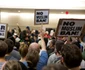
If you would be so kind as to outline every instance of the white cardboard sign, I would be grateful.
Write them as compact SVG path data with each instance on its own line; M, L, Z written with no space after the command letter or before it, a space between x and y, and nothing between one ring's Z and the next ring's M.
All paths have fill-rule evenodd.
M85 23L85 20L79 19L60 19L59 21L59 25L58 29L57 36L80 36L84 27Z
M41 24L48 24L49 22L49 11L47 10L35 10L35 23L36 25Z
M7 24L4 24L0 23L0 39L6 38L7 36Z

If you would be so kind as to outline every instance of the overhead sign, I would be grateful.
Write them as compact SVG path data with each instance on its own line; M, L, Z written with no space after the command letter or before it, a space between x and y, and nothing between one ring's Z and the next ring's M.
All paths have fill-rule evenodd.
M85 23L85 20L83 19L60 19L58 25L57 32L57 36L80 36L84 27Z
M49 22L49 10L35 10L35 22L33 22L37 25L44 24L48 24Z
M3 39L7 37L7 24L4 24L0 23L0 39Z

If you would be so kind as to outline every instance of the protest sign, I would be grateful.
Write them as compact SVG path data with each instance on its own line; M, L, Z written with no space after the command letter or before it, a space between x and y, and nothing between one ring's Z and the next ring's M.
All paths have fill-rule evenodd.
M56 31L57 31L56 34L57 32L57 36L81 36L81 34L84 28L85 22L85 20L83 19L60 19L58 25L58 27Z
M35 25L45 24L48 24L49 22L49 10L35 10L35 18L34 19L35 23L34 21Z
M0 39L5 39L7 36L7 24L4 24L0 23Z

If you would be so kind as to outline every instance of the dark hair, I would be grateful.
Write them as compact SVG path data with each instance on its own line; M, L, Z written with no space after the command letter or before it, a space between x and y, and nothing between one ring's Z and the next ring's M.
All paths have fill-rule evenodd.
M64 46L64 42L62 41L56 41L55 45L56 47L55 46L56 50L55 52L59 53L60 54L62 46L63 44Z
M72 37L69 36L67 40L71 42L72 42Z
M63 57L64 62L68 68L72 68L80 66L80 64L82 60L82 55L80 50L76 45L72 44L65 44L67 45L63 45L61 52L62 57Z
M29 26L25 27L29 30L30 30L30 27Z
M48 39L49 38L44 38L44 40L47 47Z
M15 39L13 36L9 37L9 39L13 41L13 42L15 46Z
M38 38L38 35L36 34L34 34L34 37Z
M8 49L7 53L11 53L13 49L14 45L13 41L9 39L6 39L4 40L7 45L8 45Z
M39 60L39 53L35 50L31 49L29 50L28 48L28 52L26 56L26 59L30 68L36 68L37 64Z
M19 50L20 44L20 42L15 42L15 46L17 49L18 50Z
M8 46L5 42L0 40L0 57L4 57L7 52Z
M35 34L38 35L39 34L38 30L35 30Z
M77 45L80 50L81 48L81 46L79 42L73 42L73 44Z
M44 69L41 70L62 70L58 68L60 67L56 66L56 64L51 64L49 65L48 65L42 68Z
M14 29L12 29L12 36L15 32Z
M18 61L10 60L11 61L7 61L5 65L3 66L2 70L22 70L20 64L19 65Z
M25 57L28 51L28 45L24 43L25 44L21 44L19 50L20 53L22 57Z
M55 45L56 40L55 39L51 39L53 40L51 41L53 46Z

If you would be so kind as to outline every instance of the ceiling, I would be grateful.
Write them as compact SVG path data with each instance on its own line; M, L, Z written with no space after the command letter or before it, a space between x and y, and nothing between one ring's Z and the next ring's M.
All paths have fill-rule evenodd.
M0 0L0 8L10 8L14 9L12 8L21 9L67 9L72 10L70 9L75 10L85 10L85 0Z

